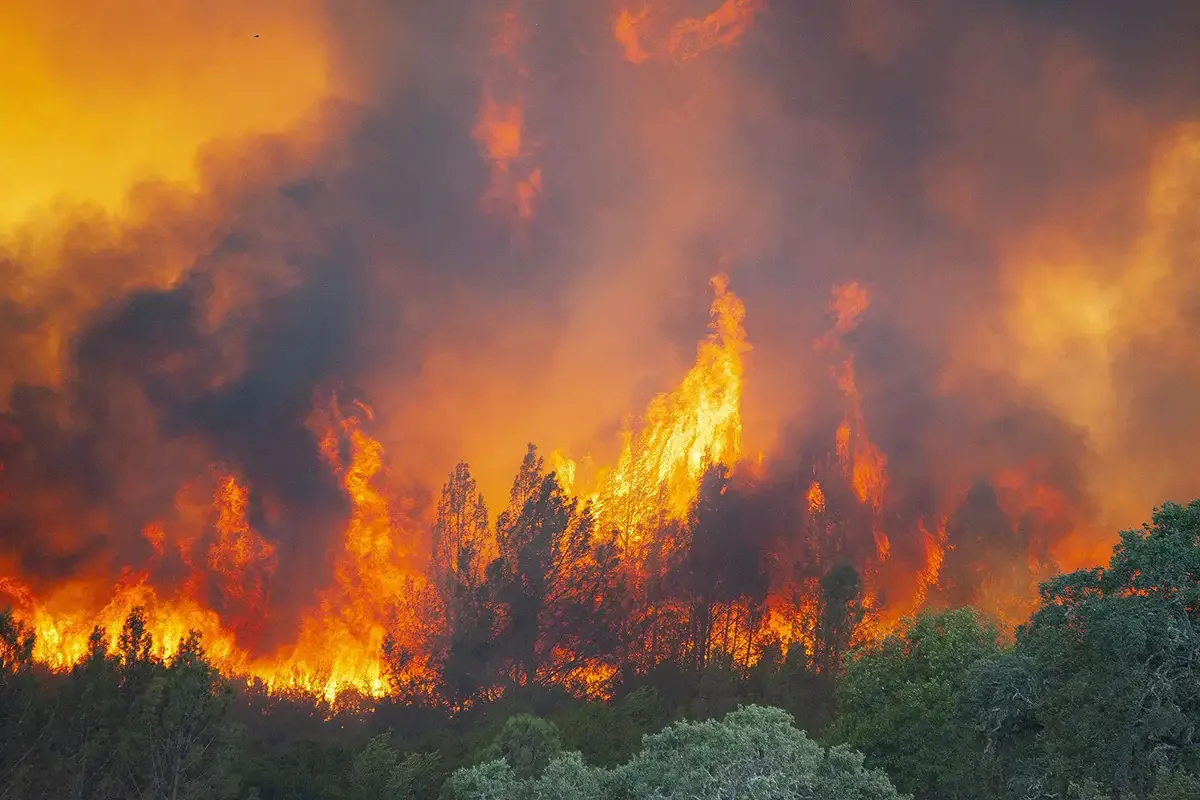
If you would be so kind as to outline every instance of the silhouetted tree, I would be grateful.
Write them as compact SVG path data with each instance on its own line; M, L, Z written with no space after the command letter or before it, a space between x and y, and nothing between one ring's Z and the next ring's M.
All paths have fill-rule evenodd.
M130 796L161 798L165 800L203 799L229 797L237 794L238 780L233 768L238 732L227 717L232 693L214 668L206 662L198 633L191 632L169 664L154 675L130 709L129 723L122 732L118 747L124 764L125 785Z
M536 445L529 444L511 488L508 506L500 515L497 521L496 536L500 556L506 563L511 574L517 570L518 551L526 543L523 537L527 535L527 530L521 527L521 519L527 505L534 497L544 481L544 460L538 455Z
M59 693L58 702L61 712L54 732L56 757L52 766L55 776L51 783L63 786L69 797L78 799L116 796L120 790L117 756L117 737L126 720L130 696L121 692L120 658L108 654L108 633L102 628L95 628L89 638L87 654L73 667Z
M459 701L475 696L488 686L489 680L493 610L484 585L486 559L494 549L485 503L465 462L456 466L444 488L432 532L433 544L431 573L441 609L444 632L440 642L441 652L434 657L442 678L443 688L450 700Z
M818 669L824 674L832 676L839 672L843 656L849 647L854 630L862 616L862 587L858 572L849 564L838 564L820 579L820 600L814 659Z
M466 463L458 463L443 489L432 531L432 548L431 567L434 578L451 623L464 608L474 602L474 595L483 579L485 560L490 549L490 531L486 506Z
M979 481L972 486L963 502L947 523L947 550L942 571L942 590L950 607L963 607L979 601L980 593L988 579L1000 581L1005 587L1012 584L1012 570L1017 566L1027 570L1028 550L1011 521L1001 507L995 491L987 481Z
M32 757L43 744L44 733L37 693L37 684L33 669L34 634L30 628L14 618L9 610L0 611L0 798L27 796L32 777L30 773L37 760Z
M576 670L615 650L614 635L618 608L615 597L616 555L612 542L596 542L592 509L565 494L554 474L544 475L541 459L531 445L523 461L512 490L510 507L501 516L497 530L503 556L489 571L489 591L498 603L499 646L512 667L511 677L519 685L562 681ZM524 505L518 510L515 504L524 498Z
M753 542L746 523L749 519L740 496L733 490L728 466L717 464L706 470L701 479L698 494L689 515L685 554L675 570L673 582L687 602L691 658L695 668L701 672L716 649L747 663L751 654L751 633L757 625L757 616L767 593L769 582L760 548Z

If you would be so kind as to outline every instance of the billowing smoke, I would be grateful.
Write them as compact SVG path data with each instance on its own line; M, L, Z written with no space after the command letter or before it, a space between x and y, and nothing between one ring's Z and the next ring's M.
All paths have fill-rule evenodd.
M847 410L832 356L813 344L830 330L830 289L858 280L871 295L862 323L844 338L870 439L887 458L886 524L896 573L921 569L927 554L921 526L945 520L944 603L981 601L979 566L1033 558L1064 567L1096 561L1120 526L1136 524L1155 503L1196 494L1200 355L1200 52L1186 34L1200 25L1200 11L1185 3L1047 7L1046 3L748 2L425 3L353 2L190 5L167 11L131 2L72 27L73 3L48 4L25 17L28 104L13 104L0 175L13 174L0 215L0 568L37 592L67 580L112 580L153 553L148 524L184 519L222 473L250 487L247 523L275 548L270 607L276 641L288 641L317 588L328 584L350 504L310 417L331 396L368 403L402 512L419 532L446 473L464 458L498 508L527 441L613 463L626 417L675 384L690 364L705 318L709 275L724 271L748 310L743 455L763 458L747 517L761 522L763 548L790 549L816 480L831 507L855 508L850 484L836 480L836 431ZM174 581L187 570L163 562L154 581Z

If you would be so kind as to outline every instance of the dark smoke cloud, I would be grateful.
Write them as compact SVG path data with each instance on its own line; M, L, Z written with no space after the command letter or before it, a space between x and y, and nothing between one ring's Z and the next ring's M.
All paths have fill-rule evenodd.
M608 3L526 3L527 138L547 181L537 217L525 225L479 211L488 172L471 137L495 6L487 3L333 3L339 69L360 95L324 110L332 134L317 154L295 154L282 142L241 143L212 156L202 202L151 193L145 218L114 238L77 221L50 258L65 288L0 300L0 357L14 365L44 360L51 328L74 319L65 380L56 385L38 369L13 368L4 409L21 440L5 462L2 556L18 559L23 573L51 577L116 563L144 549L139 526L169 510L176 487L222 460L254 486L256 524L280 545L279 591L301 595L322 581L345 504L304 423L318 389L338 385L374 404L396 474L432 487L460 457L471 460L495 505L527 440L606 454L620 416L668 387L689 361L704 319L706 277L727 268L749 311L748 438L770 445L788 420L793 433L779 438L777 493L786 499L829 446L841 402L811 341L827 330L829 286L852 279L867 281L874 301L856 348L868 422L889 458L896 503L913 518L943 504L945 488L1035 461L1081 516L1092 512L1089 442L1077 423L982 353L978 373L946 390L944 375L963 363L966 331L999 326L1010 246L1044 224L1095 233L1098 248L1136 238L1148 159L1164 128L1195 114L1200 96L1192 5L1162 3L1157 15L1136 4L852 2L773 3L742 47L680 64L627 64L611 40ZM1188 474L1189 409L1199 397L1196 314L1190 313L1168 351L1157 337L1128 342L1117 364L1129 437L1120 447L1176 476ZM30 254L15 249L2 264L15 284L37 271ZM1192 477L1161 478L1172 493L1199 490ZM156 265L173 260L183 264L165 278Z

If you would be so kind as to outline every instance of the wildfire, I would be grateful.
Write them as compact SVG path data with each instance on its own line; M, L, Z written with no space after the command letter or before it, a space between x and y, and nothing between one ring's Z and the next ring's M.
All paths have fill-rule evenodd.
M917 590L914 596L913 607L914 612L925 605L929 590L937 584L945 557L946 535L946 524L944 518L932 532L922 522L919 527L924 547L924 563L917 576Z
M997 13L1009 42L1031 43L1029 69L1012 75L1001 46L960 67L979 47L937 48L937 70L902 70L856 104L839 95L925 51L941 11L866 18L860 11L807 17L808 62L788 65L795 41L763 29L768 0L622 0L589 10L516 0L427 13L325 8L323 1L112 3L89 15L65 0L4 4L0 120L0 531L0 601L35 630L38 662L65 671L96 643L117 649L123 624L138 609L160 658L170 659L193 629L222 673L320 697L447 694L451 633L474 636L500 651L517 602L487 580L498 537L481 495L499 490L504 451L526 435L551 446L610 438L604 464L551 450L544 465L577 506L575 561L613 578L615 601L566 567L552 577L591 599L580 619L620 605L623 617L593 639L622 644L538 654L562 669L519 674L597 696L630 671L721 653L751 664L772 640L816 653L834 589L860 640L927 606L969 603L1018 621L1047 574L1101 562L1117 529L1155 500L1189 491L1187 405L1195 392L1195 222L1200 191L1200 124L1136 94L1102 86L1109 58L1092 36L1024 36L1026 20ZM627 387L665 357L658 341L627 356L617 348L656 329L654 302L694 276L691 256L719 248L782 297L764 303L762 359L780 370L748 391L746 309L723 276L713 278L708 333L644 410L616 407ZM456 628L425 516L435 474L461 459L479 470L479 521L491 542L471 552L469 592L484 610ZM796 283L772 266L823 224L820 259L859 266L872 285L837 277L816 343L817 375L795 376ZM872 171L900 163L876 130L930 74L942 90L921 106L946 132L880 182ZM919 292L884 297L890 282L950 269L963 251L982 269L958 272L947 290L997 305L930 307ZM881 369L856 340L880 311L891 312L897 357ZM505 652L480 656L465 694L494 697L514 671ZM366 386L378 411L322 388L309 409L307 393L324 380ZM1032 113L991 119L974 104L981 96L1002 96ZM993 175L994 135L1030 170ZM798 416L826 399L795 390L815 382L832 398L832 418ZM290 492L319 483L313 528ZM748 447L770 441L767 453L742 454L743 394L763 400L746 411ZM916 190L911 217L948 223L911 226L893 212ZM461 133L429 149L420 134L450 124ZM496 221L515 222L523 248L496 239ZM852 80L822 64L871 66ZM643 323L610 335L624 313ZM545 615L520 632L535 640Z
M755 17L765 7L765 0L725 0L718 8L703 17L685 17L664 28L661 19L663 15L658 7L647 2L636 12L623 8L613 22L613 36L622 47L627 60L636 64L657 58L685 61L698 57L711 50L733 48L753 25Z
M624 531L633 545L641 539L641 529L663 510L676 519L685 519L697 492L700 478L712 464L735 465L740 453L741 427L742 354L749 349L743 325L746 310L741 300L728 289L728 280L722 275L711 280L715 295L710 311L709 336L699 345L696 363L673 392L657 396L648 406L639 432L626 431L618 463L602 477L595 498L602 527ZM573 463L566 468L573 476Z
M323 458L344 493L350 511L332 561L331 579L302 614L294 640L264 655L260 636L271 617L271 585L277 565L277 547L255 528L251 511L252 487L218 464L210 480L185 485L177 492L174 517L150 522L141 533L148 553L141 568L125 567L111 585L83 578L58 585L42 596L13 576L0 581L0 588L37 635L35 658L53 669L67 669L86 653L93 630L103 628L108 648L115 649L126 617L140 608L158 656L169 660L192 629L201 633L209 656L224 673L258 679L272 690L300 690L334 703L344 691L370 698L398 689L432 698L437 682L432 643L447 621L437 619L436 590L426 575L425 537L404 503L391 493L383 446L365 430L375 413L361 402L340 405L336 396L317 402L306 424ZM575 463L556 450L547 461L564 491L592 501L600 532L619 532L620 568L628 589L629 623L650 632L630 662L645 667L683 646L678 634L690 624L686 605L653 598L677 553L685 552L703 477L714 467L737 468L740 452L745 307L722 276L716 276L708 334L699 344L695 363L674 390L653 399L637 430L627 429L617 464L597 473L594 489L581 488ZM921 609L939 588L949 546L947 518L916 522L921 548L919 565L888 565L891 554L883 517L887 501L887 458L869 436L846 336L857 328L870 302L865 287L853 282L833 290L833 328L816 346L832 358L831 375L846 404L834 437L831 481L841 481L868 519L874 547L871 557L856 559L863 584L851 618L856 641L882 636L905 614ZM797 501L805 517L794 539L809 555L807 571L778 574L761 610L739 595L711 606L711 639L692 642L701 661L720 650L754 664L770 641L816 656L826 600L822 576L856 550L846 545L845 509L831 487L814 478ZM1067 514L1069 500L1040 477L1049 467L1031 464L991 476L1000 502L1011 520L1034 512L1054 520ZM584 659L557 678L582 695L603 696L619 673L614 664ZM1014 619L1019 605L991 597L1020 587L979 586L978 597ZM901 588L900 599L885 604L881 587ZM573 664L573 653L559 652L556 663ZM1030 567L1045 554L1029 551Z
M853 353L844 353L843 337L857 328L870 303L867 288L856 282L835 287L830 308L835 316L834 328L817 343L817 347L841 359L832 369L835 381L847 402L843 419L836 432L836 453L844 473L850 477L852 485L860 501L870 506L875 514L874 534L877 557L882 564L890 557L890 540L883 529L881 517L887 481L887 458L869 435L855 376Z
M230 474L218 475L210 509L198 530L155 522L142 531L151 553L143 570L125 569L111 588L82 580L58 586L44 599L13 577L0 582L0 591L13 600L18 615L36 632L35 659L55 670L67 669L86 653L92 630L103 628L109 649L115 650L124 622L135 609L142 608L155 655L169 661L192 629L200 633L209 659L226 674L257 678L273 689L300 689L331 701L348 689L368 697L380 697L391 688L389 681L415 684L427 679L420 658L410 659L404 673L389 675L383 659L385 638L393 637L397 644L419 654L421 629L419 609L427 587L423 575L413 565L417 540L377 484L383 465L382 446L362 430L362 418L372 417L368 407L356 403L353 414L343 416L335 400L313 415L325 425L317 430L319 446L342 481L351 509L332 583L303 617L297 642L268 657L251 655L269 613L270 582L276 566L276 547L252 528L247 517L249 489ZM174 591L164 591L153 577L173 557L188 573ZM184 524L193 487L182 488L175 503ZM338 456L343 441L350 446L346 464Z
M370 420L374 413L360 402L353 405L358 414L343 415L335 397L327 408L318 408L309 423L320 426L319 440L329 464L342 479L342 485L351 504L350 518L343 539L343 550L334 564L334 583L320 595L317 606L304 616L297 645L281 663L258 674L270 687L287 686L313 692L332 701L340 692L351 688L366 696L379 697L389 690L389 679L414 682L423 668L418 658L405 675L389 676L383 660L385 638L400 632L402 644L415 652L419 625L417 604L429 587L422 574L412 567L416 538L407 531L377 481L383 471L383 447L362 430L362 417ZM348 441L350 456L346 464L339 459L337 443L343 438Z
M479 110L472 134L490 165L490 185L482 197L484 210L509 209L520 219L527 220L534 216L536 201L542 190L541 168L531 163L532 151L525 139L525 115L524 84L528 75L519 58L519 50L527 35L519 16L519 7L514 5L502 13L491 47L491 68L484 80Z
M825 508L826 502L824 494L818 481L813 481L811 484L807 493L807 503L810 515L816 516L825 512Z
M217 538L207 553L207 566L218 579L224 608L233 610L234 616L233 632L238 639L244 641L258 634L268 609L269 595L269 580L276 567L275 546L252 529L246 519L249 491L231 476L226 476L218 485L216 503L218 516L216 522Z

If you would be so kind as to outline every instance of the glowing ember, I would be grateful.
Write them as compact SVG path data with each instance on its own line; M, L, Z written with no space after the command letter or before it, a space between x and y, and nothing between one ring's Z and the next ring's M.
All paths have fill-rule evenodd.
M677 20L664 29L658 7L648 2L635 12L622 8L613 23L613 34L623 49L625 58L632 63L641 63L653 58L665 58L677 61L685 61L698 57L711 50L733 48L752 26L756 15L763 10L766 0L725 0L718 8L702 18L689 17Z
M490 62L493 68L484 81L479 111L472 133L490 167L490 184L482 199L484 210L509 209L520 219L528 220L534 216L536 201L542 190L542 171L531 163L532 152L525 139L525 106L523 85L526 79L525 69L519 59L519 50L527 36L515 5L501 14L497 32L493 39Z
M817 342L817 347L842 359L833 368L834 378L846 401L844 417L836 432L836 452L844 473L848 475L860 502L869 505L875 514L874 535L879 562L886 562L890 555L890 542L880 520L887 483L887 458L869 436L855 377L853 352L844 354L843 337L858 327L861 317L870 304L866 288L856 282L834 287L831 309L835 315L835 326L825 337Z

